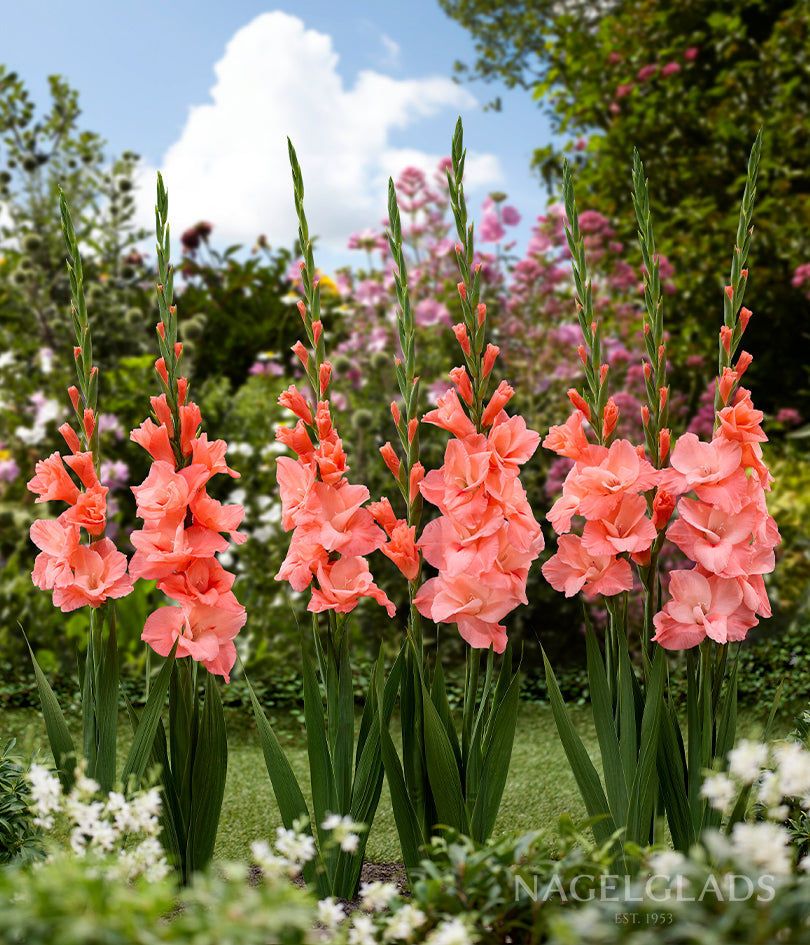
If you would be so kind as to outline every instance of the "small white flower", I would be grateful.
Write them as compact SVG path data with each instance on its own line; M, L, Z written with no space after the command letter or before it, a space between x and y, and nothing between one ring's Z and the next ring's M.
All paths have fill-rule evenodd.
M737 778L745 784L751 784L759 778L762 769L767 762L768 746L760 742L743 739L728 753L729 772L733 777Z
M273 853L267 841L259 840L251 843L251 853L255 862L261 869L266 880L276 880L288 873L290 864L288 860Z
M711 806L717 810L724 811L730 806L736 795L737 790L733 782L723 773L718 773L705 778L701 787L701 795L707 798Z
M336 814L330 814L321 824L322 829L332 833L332 840L340 845L341 849L345 852L354 853L359 845L360 839L356 831L364 829L364 825L357 823L348 815L342 817Z
M776 746L774 750L774 756L781 794L786 797L804 796L810 789L810 753L797 743L786 742Z
M648 865L650 874L663 876L670 880L675 877L683 875L688 862L685 856L681 852L672 850L664 850L656 853L650 857Z
M422 911L410 904L406 904L390 918L386 926L384 934L385 940L403 940L408 941L414 932L425 923L427 917Z
M318 902L317 915L318 913L318 921L329 930L334 930L342 923L345 918L345 914L341 905L337 903L333 897L329 897Z
M53 813L60 811L62 799L62 792L60 780L46 768L32 762L27 776L31 786L31 795L35 814L34 823L44 829L51 829L53 825Z
M764 870L769 873L782 876L791 872L790 835L783 826L765 821L756 823L738 823L733 826L731 837L731 845L738 862L746 867Z
M374 924L371 917L363 915L355 915L352 926L349 930L348 935L348 939L349 945L377 945L377 940L374 933Z
M472 941L470 937L468 928L460 918L456 917L451 920L444 921L431 932L425 941L427 945L472 945Z
M280 827L277 830L276 847L279 853L295 864L301 864L312 860L316 853L313 837Z
M399 893L395 883L385 882L378 882L364 883L361 884L359 893L364 909L371 911L380 911L386 908L394 897Z

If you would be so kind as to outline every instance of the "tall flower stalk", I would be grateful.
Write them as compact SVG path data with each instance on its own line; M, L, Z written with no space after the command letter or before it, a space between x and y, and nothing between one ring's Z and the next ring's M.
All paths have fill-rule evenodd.
M762 575L773 568L778 532L764 500L771 476L762 462L762 413L753 409L749 393L736 385L752 358L743 352L732 369L732 358L751 312L740 308L747 275L744 264L750 242L750 226L760 146L759 136L752 150L720 336L720 374L718 378L715 433L711 443L701 443L693 433L683 434L670 451L669 398L659 272L646 182L638 153L634 161L634 197L644 269L645 301L644 331L647 402L642 408L645 446L613 438L618 413L607 391L608 366L600 363L600 333L593 309L570 172L564 168L564 189L579 319L585 344L578 349L587 374L584 391L568 391L575 410L565 426L553 427L543 445L575 462L548 517L559 536L557 552L542 568L550 584L567 595L604 596L609 617L603 659L592 628L587 627L586 642L593 711L604 771L604 787L568 717L549 663L545 670L558 729L584 798L598 839L607 840L618 830L626 841L644 844L652 841L657 805L663 804L676 847L686 850L715 819L700 793L703 771L733 748L736 718L736 667L725 686L728 648L770 611ZM687 749L668 688L664 650L687 649ZM627 594L632 591L634 566L645 595L641 636L642 680L637 679L630 657ZM658 554L666 537L694 562L694 568L670 573L671 599L663 606ZM699 662L690 648L700 647Z
M481 270L475 260L473 226L469 224L462 182L465 158L460 120L453 139L448 185L458 238L456 253L461 279L458 286L463 321L453 326L465 363L449 372L454 385L421 420L451 433L442 469L424 472L419 456L416 356L400 218L393 181L389 186L389 242L394 260L401 356L394 361L404 408L391 407L405 461L387 442L381 452L406 502L406 518L398 521L386 499L377 518L390 536L389 547L407 527L411 544L425 499L442 513L425 526L417 544L418 557L404 556L407 569L398 561L410 585L409 630L398 661L403 661L400 694L403 748L401 761L385 726L381 726L382 751L406 868L412 869L441 823L482 841L491 834L503 792L515 730L519 685L501 619L519 603L526 603L525 586L529 565L543 547L542 533L529 508L518 478L519 466L531 456L540 440L519 417L508 417L503 408L514 392L505 381L490 393L498 347L486 343L486 306L480 302ZM439 648L432 663L427 657L420 617L455 625L469 647L460 739L447 698ZM422 557L439 573L421 582ZM489 650L485 678L480 681L480 648ZM505 653L493 688L494 652Z
M60 193L60 210L63 233L69 256L67 266L71 289L71 313L76 339L73 355L79 384L68 391L77 421L76 428L65 422L59 429L71 453L63 458L57 451L36 465L36 474L27 485L38 497L35 502L62 501L69 505L56 520L37 519L31 527L31 540L40 550L32 576L35 586L53 591L53 603L66 613L85 606L89 607L89 628L83 667L80 671L82 718L82 757L86 760L88 775L98 781L103 790L110 790L115 780L118 706L118 659L114 599L126 596L133 588L125 557L105 535L108 489L99 482L98 368L93 365L92 340L83 287L83 267L67 201ZM71 787L77 754L60 707L32 652L32 656L47 734L64 789Z
M282 526L293 534L285 561L276 577L300 592L310 589L311 634L301 633L304 706L314 821L297 780L255 695L251 695L267 768L286 830L308 832L317 854L303 866L304 877L318 889L319 895L353 898L357 893L366 842L381 793L383 773L379 742L379 714L390 717L396 684L382 684L382 657L378 663L355 743L355 693L350 657L347 617L363 596L375 599L393 618L395 607L374 581L365 556L382 547L387 538L365 505L370 496L367 487L349 483L347 458L331 416L328 395L333 369L325 354L324 328L320 316L320 293L305 210L303 177L292 143L288 144L302 252L301 277L305 298L297 303L308 345L299 340L292 349L300 360L316 402L291 385L279 400L296 418L295 428L279 426L276 437L297 455L277 459L277 476L282 502ZM379 706L372 697L378 680L381 694Z

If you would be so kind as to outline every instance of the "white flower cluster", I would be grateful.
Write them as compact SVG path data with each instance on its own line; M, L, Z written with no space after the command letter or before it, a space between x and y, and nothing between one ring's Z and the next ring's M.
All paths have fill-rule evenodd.
M787 816L790 809L785 799L792 799L805 810L810 810L810 752L801 743L786 741L767 745L757 741L743 740L728 754L728 771L707 776L702 786L702 794L716 810L729 811L742 788L752 785L754 799L762 805L769 819L782 822Z
M276 853L265 840L255 841L251 844L252 857L268 880L275 880L286 874L291 877L298 875L304 863L308 862L316 856L316 848L312 836L305 831L307 824L297 821L293 825L293 829L277 828Z
M59 779L46 768L34 763L29 770L34 823L47 831L53 827L55 814L64 814L72 824L70 843L73 853L79 856L116 854L114 865L106 867L108 874L128 880L142 875L150 882L158 881L168 874L170 869L157 836L159 829L160 795L156 787L127 800L120 792L110 791L106 798L101 797L99 783L86 776L84 767L77 768L74 774L74 785L69 794L64 796ZM137 843L127 842L139 836L143 838Z
M331 831L331 840L339 845L344 852L353 853L358 849L360 838L358 832L365 829L365 825L354 822L350 816L342 816L331 813L321 825L322 830Z

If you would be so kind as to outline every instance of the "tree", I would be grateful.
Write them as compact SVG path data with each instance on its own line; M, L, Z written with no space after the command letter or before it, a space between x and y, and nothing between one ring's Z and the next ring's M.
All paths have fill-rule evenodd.
M730 261L749 149L760 126L765 130L750 261L751 275L746 302L755 312L743 343L756 357L748 382L767 411L810 399L806 386L810 347L808 299L790 282L797 267L810 259L810 132L806 91L810 73L810 7L801 0L741 0L732 6L719 0L608 0L598 4L576 0L524 0L492 3L481 0L440 0L443 9L473 33L478 57L473 69L477 76L528 89L551 117L553 131L566 137L565 143L536 150L533 162L551 191L559 184L563 155L572 162L580 209L595 209L611 219L625 242L634 236L635 220L629 195L632 148L638 146L649 178L658 247L674 266L677 294L668 306L667 325L676 331L675 347L687 354L714 332ZM462 76L469 67L456 64Z

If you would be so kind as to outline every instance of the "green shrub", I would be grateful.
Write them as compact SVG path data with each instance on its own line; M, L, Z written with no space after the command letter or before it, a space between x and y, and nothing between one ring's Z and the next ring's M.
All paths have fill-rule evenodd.
M0 754L0 864L7 864L13 861L25 862L38 857L43 853L40 833L34 825L33 816L29 808L30 791L20 756L12 754L16 739L11 739Z

